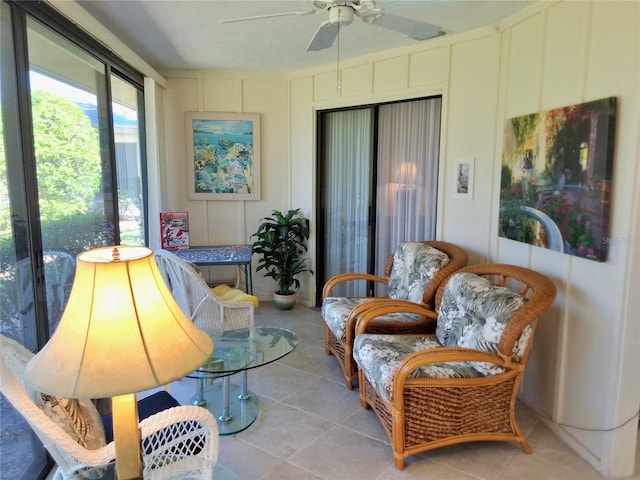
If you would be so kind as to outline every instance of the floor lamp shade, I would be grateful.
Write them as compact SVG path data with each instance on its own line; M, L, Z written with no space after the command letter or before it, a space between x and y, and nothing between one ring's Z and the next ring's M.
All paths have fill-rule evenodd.
M93 249L78 255L75 279L69 299L59 325L51 339L29 363L25 373L27 381L44 393L75 398L102 398L137 392L175 381L203 364L214 350L211 338L192 323L183 313L167 288L156 264L152 251L144 247L118 246Z

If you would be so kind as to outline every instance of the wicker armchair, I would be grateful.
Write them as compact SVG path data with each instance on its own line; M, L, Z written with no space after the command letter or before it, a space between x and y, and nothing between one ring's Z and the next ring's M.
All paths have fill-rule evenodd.
M399 245L394 254L390 255L386 264L383 277L362 273L346 273L334 276L326 283L323 289L322 315L325 322L325 352L336 356L342 368L347 388L352 389L354 380L358 378L357 364L353 361L352 352L356 321L360 314L370 308L383 302L421 304L428 308L432 308L436 291L444 279L457 270L466 265L468 256L464 250L450 243L438 241L425 241L423 242L408 242ZM343 282L364 281L388 285L389 297L332 297L332 289ZM423 330L432 321L418 315L409 318L405 317L400 325L406 333ZM398 327L398 319L393 316L379 317L369 328L372 332L383 333L390 327L394 332Z
M214 294L196 267L167 250L158 250L153 253L161 273L165 281L176 301L185 314L200 328L206 331L215 331L223 328L228 329L252 327L254 322L254 304L250 302L227 302L222 300Z
M401 307L396 305L380 306L363 314L358 321L354 346L354 357L359 366L359 387L362 407L374 409L391 441L396 467L403 469L405 457L435 448L470 441L509 441L519 443L525 452L530 453L531 449L516 421L514 410L516 397L530 349L537 320L554 302L556 289L552 281L537 272L516 266L492 264L466 267L453 274L438 290L436 297L437 314L417 305ZM391 335L367 333L367 324L378 316L401 312L426 315L437 325L435 334L419 335Z
M93 467L105 467L115 460L115 446L113 441L104 440L99 448L91 449L86 448L79 443L46 413L44 409L35 402L40 395L23 382L23 368L34 354L15 341L0 334L0 389L2 393L13 406L25 419L42 442L58 466L52 480L82 479L84 471ZM216 421L210 412L203 408L194 406L177 406L159 412L143 420L139 424L143 449L144 478L153 477L155 473L164 471L172 461L184 461L190 458L207 460L206 465L214 465L217 460L219 441L218 429Z
M214 294L198 270L191 264L169 251L163 250L157 250L154 255L160 271L175 300L186 315L200 328L205 331L214 332L224 329L232 329L253 327L255 310L254 303L248 301L236 302L224 301ZM217 377L213 375L209 376L201 372L197 378L198 385L197 404L204 405L203 394L204 382ZM248 377L246 370L241 373L241 395L248 395Z

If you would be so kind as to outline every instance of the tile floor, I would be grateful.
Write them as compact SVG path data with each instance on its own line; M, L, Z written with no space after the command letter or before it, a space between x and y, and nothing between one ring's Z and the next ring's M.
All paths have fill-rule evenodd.
M403 472L395 469L389 442L374 413L361 407L357 390L346 390L336 359L325 354L323 344L323 324L319 312L304 306L297 306L290 312L277 311L270 303L263 303L256 312L256 324L280 326L292 329L299 335L299 345L293 353L273 364L249 372L249 389L258 395L261 411L255 423L245 431L229 436L220 437L219 462L236 474L240 480L389 480L393 479L484 480L602 480L602 476L567 446L546 427L523 405L517 411L519 423L533 448L533 453L527 456L516 444L483 442L439 449L407 458ZM188 403L195 392L195 380L184 379L171 385L171 393L183 403ZM640 469L636 466L636 475L631 478L640 480Z

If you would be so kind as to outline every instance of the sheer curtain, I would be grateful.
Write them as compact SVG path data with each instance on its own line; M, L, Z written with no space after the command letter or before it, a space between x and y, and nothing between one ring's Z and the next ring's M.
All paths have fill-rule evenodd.
M439 157L441 97L383 105L379 107L378 130L376 221L376 264L375 273L381 275L388 257L400 242L428 240L435 239L438 166Z
M324 116L323 149L324 156L323 177L324 218L326 223L325 233L325 280L342 272L368 272L369 244L368 223L372 184L372 108L332 112ZM349 284L334 289L333 294L337 296L364 296L366 291L365 282L348 282Z

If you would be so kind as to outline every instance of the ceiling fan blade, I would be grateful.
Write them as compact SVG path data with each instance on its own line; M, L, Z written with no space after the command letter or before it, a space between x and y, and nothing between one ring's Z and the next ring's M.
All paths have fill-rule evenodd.
M446 34L439 26L386 13L375 20L373 24L404 34L417 40L424 40Z
M340 24L333 24L327 21L321 24L307 47L307 51L319 51L328 48L332 46L338 34L340 28Z
M222 20L219 21L220 24L227 23L231 23L262 19L278 17L285 16L290 16L294 15L299 16L309 15L317 13L317 11L313 9L308 10L294 11L269 14L238 18Z

